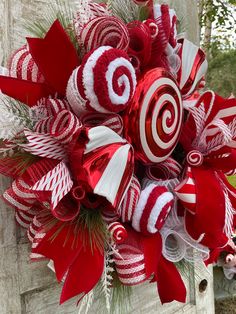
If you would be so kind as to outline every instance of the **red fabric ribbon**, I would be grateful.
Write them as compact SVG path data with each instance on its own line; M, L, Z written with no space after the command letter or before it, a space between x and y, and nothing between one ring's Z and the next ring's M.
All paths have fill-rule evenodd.
M146 280L148 280L153 276L152 282L157 282L157 286L160 299L162 303L166 303L171 302L175 300L181 302L186 302L186 289L183 281L179 273L174 264L168 261L163 257L162 252L162 239L160 233L156 233L155 235L151 236L145 236L139 233L134 230L127 224L125 227L128 233L128 238L121 244L123 245L127 244L127 247L130 246L139 251L144 255L145 268L146 276ZM130 277L132 276L133 272L130 272ZM133 274L136 276L136 273Z
M203 235L204 236L201 242L204 245L212 249L219 247L222 247L228 243L228 239L224 232L225 220L225 199L223 191L216 172L212 170L201 167L196 168L192 167L192 172L196 187L196 193L197 197L196 206L196 211L194 216L190 212L186 211L185 218L185 223L187 232L191 235L191 237L197 240Z
M151 275L154 274L153 282L157 280L157 285L160 299L162 303L166 303L174 301L186 302L186 288L182 279L175 265L164 258L162 254L162 242L161 235L158 233L151 237L146 237L142 236L141 239L144 251L146 272L147 278L150 278Z
M56 20L51 27L44 39L36 38L28 38L29 50L40 71L44 76L48 84L55 89L55 91L60 93L61 95L65 95L66 88L69 78L73 71L79 64L79 59L76 50L73 45L68 35L58 20Z
M104 255L103 250L99 250L96 246L91 247L88 242L86 246L84 246L84 241L89 241L89 236L87 230L83 228L80 233L78 230L75 235L73 228L76 228L71 224L67 224L57 223L52 229L48 231L45 237L41 241L35 249L33 249L33 253L40 254L52 260L53 260L56 274L58 281L61 281L66 276L60 299L61 304L73 297L80 294L86 295L91 290L92 290L99 280L102 274L104 265ZM56 236L54 240L52 239L61 227L61 231Z
M50 89L45 84L41 83L37 83L33 82L5 76L0 76L0 91L5 94L21 102L26 104L31 107L32 106L36 105L37 101L42 98L44 97L48 97L50 94Z

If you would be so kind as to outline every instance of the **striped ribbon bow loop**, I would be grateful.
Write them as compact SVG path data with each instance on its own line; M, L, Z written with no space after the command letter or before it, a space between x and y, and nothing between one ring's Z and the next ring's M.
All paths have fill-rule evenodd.
M146 279L145 263L144 254L137 248L128 244L122 244L118 246L119 254L120 255L115 256L114 261L115 259L115 264L119 279L122 283L123 284L129 286L133 286L141 283L145 281Z
M114 131L121 136L122 136L123 130L123 121L120 115L115 113L107 114L100 113L94 112L89 112L91 113L87 113L82 116L81 117L82 124L87 127L94 127L100 125L108 127Z
M100 126L89 129L88 134L89 139L84 152L83 163L83 167L86 171L88 175L88 183L95 194L105 197L114 208L118 208L130 184L132 178L134 161L133 154L133 147L124 139L123 139L116 133L110 129L104 126Z
M196 206L196 188L194 180L192 173L191 167L188 167L185 179L177 186L176 186L174 190L176 195L182 204L184 208L188 210L190 213L195 214Z

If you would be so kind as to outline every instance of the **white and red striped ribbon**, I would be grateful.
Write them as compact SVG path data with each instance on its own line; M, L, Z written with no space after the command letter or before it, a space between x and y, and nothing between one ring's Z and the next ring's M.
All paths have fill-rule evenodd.
M26 211L18 210L16 210L15 214L15 218L18 224L22 227L26 229L28 229L30 226L35 216L38 212L38 209L33 207L33 208L30 209Z
M68 110L63 110L57 114L51 126L50 133L58 142L62 144L66 144L70 143L73 137L78 131L82 126L82 124L78 118Z
M145 173L148 179L153 180L169 180L175 178L176 178L181 174L182 170L182 166L176 161L173 158L169 157L165 160L165 161L159 164L151 165L146 167L146 169Z
M205 76L208 67L208 63L205 54L202 49L198 47L191 42L186 39L184 39L182 43L182 47L180 50L181 67L178 73L178 80L182 94L183 98L187 98L191 96L198 87L199 84Z
M106 46L108 45L114 48L120 49L126 51L129 45L129 33L127 27L124 22L120 19L114 16L103 16L101 17L97 17L89 21L83 28L80 34L80 40L84 47L87 52L102 46Z
M38 121L35 125L34 130L36 133L45 133L49 134L50 133L51 125L53 121L53 118L52 117L48 117L48 118Z
M139 284L145 281L146 280L145 263L144 254L136 248L130 245L122 244L118 246L119 252L119 256L114 255L115 264L118 276L120 281L125 285L131 286Z
M138 203L140 196L141 191L141 187L139 182L136 176L133 176L130 186L119 209L118 212L121 218L121 221L124 222L130 222L132 219L133 214L136 207Z
M190 167L188 167L186 175L186 177L174 190L176 195L181 202L183 206L193 214L195 214L196 204L196 190L195 183L193 177L192 172Z
M50 158L58 160L62 160L66 158L66 153L64 148L61 144L61 143L57 141L57 139L53 137L48 134L42 134L30 131L31 130L25 130L24 133L29 143L20 145L25 151L29 152L34 155L40 156L41 157Z
M36 235L40 230L42 227L42 223L40 222L39 221L35 215L33 218L33 219L30 224L27 231L27 235L30 242L33 243L34 241L34 239Z
M90 113L88 113L81 116L81 121L83 125L90 127L94 127L100 125L105 126L111 129L117 133L117 134L122 135L123 131L123 121L120 115L115 113L111 114Z
M101 214L104 221L108 224L110 224L110 223L118 221L120 217L119 216L116 212L109 210L104 209Z
M40 228L39 230L35 235L33 239L32 245L32 249L35 249L41 241L46 235L47 234L43 231L40 231ZM30 259L34 261L35 259L35 261L43 259L44 259L46 258L42 255L35 253L31 252L30 257Z
M55 209L58 204L63 197L70 191L73 185L73 182L71 178L70 173L65 163L62 160L55 168L50 171L45 175L37 182L34 185L32 189L34 191L50 191L51 193L51 203L52 209Z
M119 222L111 222L108 227L108 231L109 231L113 240L118 244L123 243L124 241L128 236L128 234L124 226Z
M34 193L30 190L29 186L22 180L20 179L15 179L17 180L13 181L12 186L4 192L3 197L3 199L13 207L22 212L27 212L30 210L34 203L36 198Z
M45 81L44 77L43 76L40 72L29 51L28 50L26 45L24 45L24 46L17 50L13 55L10 60L9 65L10 76L13 77L17 78L34 82L38 82L41 83Z
M46 104L45 104L47 109L50 116L54 116L61 112L62 110L66 110L70 111L70 106L68 102L64 99L52 99L50 98L46 100Z

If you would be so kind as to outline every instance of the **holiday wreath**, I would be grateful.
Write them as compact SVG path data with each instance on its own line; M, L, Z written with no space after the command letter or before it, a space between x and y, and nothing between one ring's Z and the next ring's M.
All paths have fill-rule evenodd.
M16 221L25 229L32 246L31 260L36 260L44 258L51 260L57 279L63 282L61 303L75 296L80 300L91 295L94 288L100 284L106 297L106 303L109 310L113 290L121 286L133 286L147 281L156 282L161 302L186 301L186 289L176 264L180 262L204 261L206 265L215 262L225 252L234 253L235 248L232 240L236 203L236 191L228 181L228 175L233 175L236 167L236 100L222 98L211 91L202 92L207 66L206 56L202 50L182 36L177 35L177 18L175 12L166 5L155 4L151 1L138 1L114 0L101 4L83 0L78 5L78 10L69 22L61 13L46 32L39 26L43 36L39 38L27 38L27 44L13 53L8 63L8 68L2 68L0 79L1 98L0 102L1 122L0 130L1 148L0 172L13 179L11 186L3 193L3 199L15 209Z

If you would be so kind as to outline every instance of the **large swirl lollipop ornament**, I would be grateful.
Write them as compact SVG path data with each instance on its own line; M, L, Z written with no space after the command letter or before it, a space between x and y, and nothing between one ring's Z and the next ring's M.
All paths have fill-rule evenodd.
M67 90L67 98L75 114L79 115L81 112L92 111L103 113L115 112L115 113L123 111L129 104L134 94L137 82L136 79L135 69L130 62L128 55L123 51L109 46L101 46L85 56L81 65L73 71L68 83Z
M172 75L164 69L160 68L156 68L146 73L137 86L136 91L130 106L124 117L125 135L128 140L133 146L135 150L137 159L145 163L159 163L165 161L171 154L175 148L179 139L183 117L183 109L181 93Z

